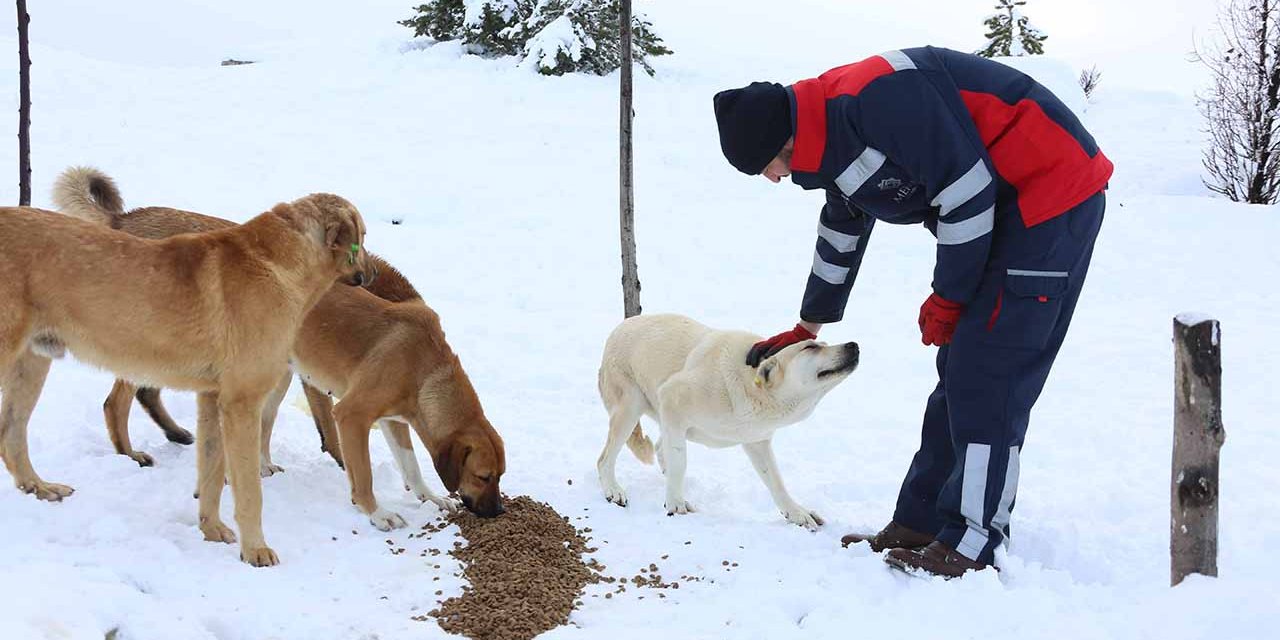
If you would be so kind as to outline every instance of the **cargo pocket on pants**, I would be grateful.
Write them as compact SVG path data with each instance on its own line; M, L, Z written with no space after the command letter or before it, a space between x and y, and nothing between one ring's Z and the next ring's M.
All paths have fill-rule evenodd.
M1069 274L1064 271L1042 271L1009 269L983 339L986 343L1015 348L1030 349L1043 349L1047 344L1060 316L1064 297L1069 289Z

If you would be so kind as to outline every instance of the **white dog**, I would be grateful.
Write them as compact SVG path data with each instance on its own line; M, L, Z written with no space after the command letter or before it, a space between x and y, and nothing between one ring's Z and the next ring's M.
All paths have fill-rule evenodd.
M628 318L613 331L606 343L599 375L599 392L610 417L609 436L597 465L601 485L607 499L624 507L628 500L615 475L616 460L624 441L639 459L649 465L654 460L654 445L642 432L638 419L645 414L659 423L658 462L666 476L666 507L669 514L693 511L683 496L687 440L716 448L741 445L787 521L813 529L824 523L817 514L801 506L788 494L778 471L771 445L773 431L807 418L822 397L856 369L860 353L854 342L833 346L811 340L786 347L754 368L744 364L750 347L761 338L748 332L714 330L685 317L674 315L651 315Z

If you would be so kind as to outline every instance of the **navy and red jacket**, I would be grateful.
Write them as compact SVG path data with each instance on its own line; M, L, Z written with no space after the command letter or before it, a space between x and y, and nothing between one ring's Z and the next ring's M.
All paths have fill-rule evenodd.
M1011 67L977 56L941 48L925 47L890 52L837 68L789 87L795 136L791 178L799 187L827 190L827 200L820 217L817 246L801 309L802 320L827 324L841 319L875 220L896 224L923 224L937 237L937 255L932 286L940 297L965 305L974 298L988 261L993 230L997 225L1022 224L1030 227L1062 214L1104 188L1114 169L1074 114L1046 88Z

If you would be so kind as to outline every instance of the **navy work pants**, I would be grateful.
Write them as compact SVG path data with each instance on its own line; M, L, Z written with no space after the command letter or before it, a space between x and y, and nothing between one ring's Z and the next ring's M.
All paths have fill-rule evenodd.
M950 344L940 348L937 356L938 384L928 400L924 416L921 443L900 490L894 520L914 530L935 535L936 539L975 561L991 564L995 547L1008 539L1010 514L1016 498L1020 455L1032 407L1038 398L1066 334L1084 281L1105 208L1105 195L1101 191L1068 212L1030 228L1016 222L996 226L988 267L976 298L966 308Z

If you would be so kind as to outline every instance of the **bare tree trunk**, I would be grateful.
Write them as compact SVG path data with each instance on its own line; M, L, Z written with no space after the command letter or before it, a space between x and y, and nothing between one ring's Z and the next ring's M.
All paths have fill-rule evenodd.
M1212 191L1226 196L1232 200L1253 203L1274 203L1280 195L1280 36L1280 8L1275 0L1224 0L1219 16L1219 33L1196 54L1212 75L1213 87L1198 97L1199 107L1206 120L1209 145L1203 154L1203 164L1208 174L1205 184Z
M1273 201L1273 194L1268 192L1268 169L1272 152L1272 135L1275 127L1277 100L1280 96L1276 83L1278 79L1275 74L1280 73L1280 67L1268 62L1268 54L1270 45L1269 30L1271 26L1273 8L1270 0L1262 0L1252 8L1258 12L1260 22L1257 34L1257 75L1256 96L1265 96L1265 100L1258 100L1255 105L1256 110L1254 121L1256 136L1254 148L1258 150L1258 162L1248 188L1247 201L1253 203L1264 203Z
M28 27L30 19L26 6L26 0L17 0L17 25L19 37L20 79L20 95L18 136L19 140L19 206L29 206L31 202L30 123L30 60L28 40Z
M620 218L622 265L623 269L622 282L624 294L624 317L632 317L641 313L639 282L634 227L633 168L632 131L633 112L632 101L633 93L632 70L632 16L630 0L621 0L620 14L621 52L620 119Z
M1220 328L1217 320L1180 316L1174 319L1175 365L1175 405L1171 500L1171 585L1176 586L1188 575L1194 573L1217 577L1217 553L1219 474L1219 451L1226 437L1221 418L1221 389Z

